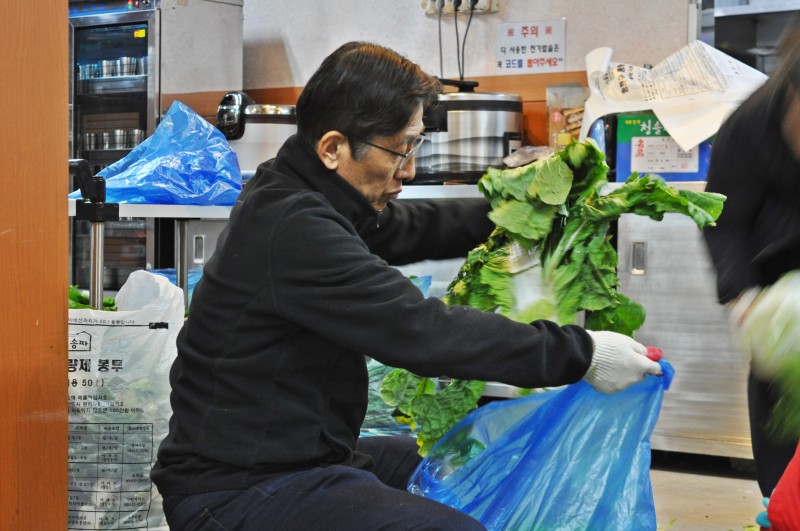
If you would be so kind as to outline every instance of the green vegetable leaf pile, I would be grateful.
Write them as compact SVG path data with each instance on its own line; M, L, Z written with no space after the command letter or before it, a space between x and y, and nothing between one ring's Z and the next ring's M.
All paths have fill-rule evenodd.
M488 239L469 253L465 262L449 286L444 301L449 305L466 305L483 311L500 313L521 323L545 318L563 325L573 323L580 312L586 312L585 328L596 330L611 330L631 336L644 324L645 308L618 292L617 254L610 240L609 228L623 214L632 213L660 221L667 212L690 216L699 228L714 224L721 212L726 197L720 194L673 189L660 176L632 174L627 181L607 194L599 193L607 184L608 167L604 155L591 139L583 143L574 142L547 158L522 167L504 170L489 168L477 184L493 208L488 216L497 226ZM414 427L419 427L418 439L422 455L469 411L475 407L483 389L474 397L477 387L455 380L437 392L398 368L384 381L385 393ZM459 413L444 419L451 412L447 403L459 403Z
M89 296L87 295L76 286L71 285L69 288L69 294L68 298L69 302L69 309L95 309L90 304ZM109 311L116 311L117 309L114 297L103 297L103 306L102 310Z

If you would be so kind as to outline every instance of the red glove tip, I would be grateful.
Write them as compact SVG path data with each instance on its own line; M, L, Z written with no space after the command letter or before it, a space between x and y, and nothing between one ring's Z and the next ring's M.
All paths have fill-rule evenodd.
M662 358L663 354L662 350L660 348L653 346L646 346L647 354L647 358L653 361L658 361Z

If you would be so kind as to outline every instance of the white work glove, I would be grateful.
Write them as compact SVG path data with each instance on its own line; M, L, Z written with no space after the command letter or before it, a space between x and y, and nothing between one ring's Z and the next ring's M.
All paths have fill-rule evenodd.
M587 331L594 342L594 350L591 364L583 379L598 391L609 394L623 390L631 385L644 379L646 374L661 375L662 371L659 364L647 358L647 350L645 346L625 335L609 331Z

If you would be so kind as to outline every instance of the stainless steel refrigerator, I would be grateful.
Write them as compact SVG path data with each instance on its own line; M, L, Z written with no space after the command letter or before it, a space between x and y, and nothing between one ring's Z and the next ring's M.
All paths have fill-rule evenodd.
M242 88L242 0L69 0L70 44L70 70L71 158L88 160L93 175L122 158L154 132L170 100L183 94L221 93ZM105 222L103 283L106 290L117 290L134 270L174 266L173 223L169 220L137 218ZM70 283L87 288L90 278L90 222L76 220L71 224L70 245Z

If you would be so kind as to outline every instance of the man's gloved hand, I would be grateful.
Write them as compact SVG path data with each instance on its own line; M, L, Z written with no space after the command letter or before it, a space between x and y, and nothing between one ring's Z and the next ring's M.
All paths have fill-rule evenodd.
M592 361L584 379L598 391L605 393L612 393L620 391L639 381L643 380L646 374L661 375L662 371L659 364L647 358L647 352L646 347L625 335L609 331L587 331L594 342L594 349Z

